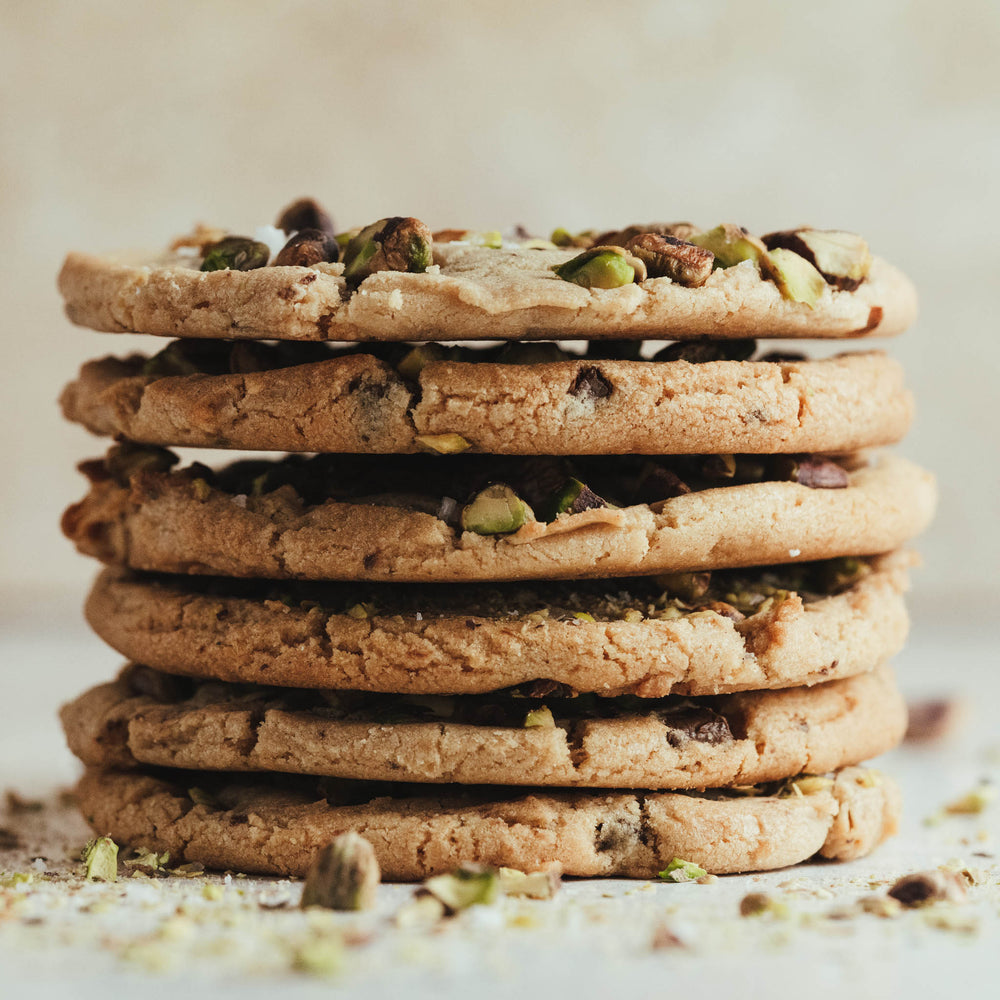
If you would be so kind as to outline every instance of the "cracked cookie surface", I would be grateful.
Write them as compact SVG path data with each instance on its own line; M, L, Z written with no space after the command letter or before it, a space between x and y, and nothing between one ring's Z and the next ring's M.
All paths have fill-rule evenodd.
M745 692L692 702L683 699L527 698L495 694L449 698L322 692L182 680L141 667L130 667L114 682L95 687L64 707L61 717L71 750L89 767L125 767L135 764L223 771L276 771L360 780L572 787L694 789L765 782L850 766L890 749L901 740L906 724L906 709L889 668L808 688Z
M327 587L305 584L289 592L286 585L186 577L143 576L112 568L102 571L86 604L86 617L99 636L129 659L175 674L237 682L419 694L475 694L540 681L598 694L661 697L672 693L699 695L819 683L872 669L899 651L908 629L904 600L910 556L900 553L872 560L870 570L834 593L809 593L809 581L794 578L809 566L786 567L771 574L771 587L740 621L699 604L659 601L660 588L641 578L585 584L548 582L535 588L466 586L458 593L446 585L413 589L352 583ZM727 581L713 579L708 598L732 598ZM606 593L617 603L614 615L605 613ZM749 587L758 586L759 574L751 574Z
M416 880L451 870L468 861L532 871L557 863L566 875L652 878L678 856L717 874L766 870L794 864L816 855L846 861L868 853L896 830L900 811L899 791L888 778L864 768L847 768L802 795L702 796L674 793L530 792L526 790L434 794L426 788L405 796L397 790L362 785L345 797L338 788L288 778L241 780L237 777L190 772L157 775L88 769L76 790L83 813L96 833L135 847L170 852L173 860L253 873L305 876L317 852L339 834L353 829L372 844L385 880ZM192 785L202 792L194 802Z
M912 421L913 399L903 385L902 366L878 351L815 361L627 361L579 359L540 364L429 362L419 372L419 383L407 383L386 362L365 354L350 354L293 366L244 373L160 375L143 374L145 357L107 358L87 363L60 396L64 416L99 434L121 436L146 444L309 452L410 453L426 449L417 436L459 434L473 451L500 454L587 454L776 453L853 450L896 442ZM600 394L579 389L586 378L600 381Z
M175 337L317 340L455 340L737 337L850 337L895 335L913 323L917 299L912 284L898 269L875 257L868 277L854 292L825 287L814 307L789 300L748 261L714 272L702 287L688 288L660 277L620 288L591 290L560 279L550 269L577 256L573 250L491 249L456 242L434 245L434 265L422 274L384 271L368 276L352 294L338 263L310 267L275 266L246 271L199 271L195 259L174 254L140 257L69 254L58 280L68 317L77 324L111 332L135 332Z

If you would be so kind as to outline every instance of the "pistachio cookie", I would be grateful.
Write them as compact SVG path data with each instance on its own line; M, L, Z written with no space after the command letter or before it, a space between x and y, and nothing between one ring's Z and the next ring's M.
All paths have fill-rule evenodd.
M315 345L176 341L153 357L106 358L87 363L60 397L64 415L94 432L154 445L233 448L297 452L398 453L429 451L551 455L594 454L784 453L857 450L899 441L911 423L913 407L900 364L878 352L845 355L825 360L744 360L754 353L754 341L678 342L650 361L601 359L599 349L582 358L551 344L512 344L505 350L446 348L433 344L393 351L391 344L362 354Z
M58 281L71 321L100 330L201 338L305 340L474 340L733 337L853 337L898 334L915 319L916 297L909 280L889 263L871 255L863 238L850 233L803 228L756 237L734 224L703 230L688 223L653 223L602 234L553 234L557 242L454 230L433 234L419 219L399 217L384 219L362 229L336 234L330 217L313 202L306 213L291 206L255 239L204 228L175 242L168 253L139 256L68 255Z
M134 569L240 577L429 582L484 581L631 576L876 554L894 549L926 527L936 502L933 477L900 457L888 456L872 461L801 456L688 456L651 460L636 456L539 459L471 455L374 457L321 455L311 459L237 463L215 472L198 464L180 472L169 472L177 457L164 450L116 448L106 460L81 466L93 483L89 494L63 514L63 530L83 553Z
M907 617L903 599L911 556L898 553L869 560L845 559L750 570L589 582L468 586L367 584L324 584L140 575L112 567L101 572L86 604L86 618L100 637L127 658L170 673L235 682L409 694L479 694L523 684L529 693L578 692L658 698L669 694L704 695L811 684L866 672L897 654L906 636Z
M133 666L112 683L97 686L64 707L61 717L70 748L88 767L127 767L136 763L214 771L274 771L380 781L624 788L689 789L760 783L855 764L898 745L906 727L906 710L888 668L807 688L746 692L699 700L611 698L593 696L526 698L518 693L447 697L316 691L194 681Z
M829 777L810 777L779 787L695 795L681 793L517 792L495 788L428 794L428 789L292 778L167 772L152 773L87 770L76 791L84 816L95 832L132 847L169 852L173 861L253 873L304 877L320 848L342 833L353 829L372 844L385 880L420 880L470 861L531 871L558 864L566 875L653 878L679 856L717 874L766 870L796 864L816 855L846 861L868 853L896 830L900 809L898 790L891 781L872 769L848 768Z

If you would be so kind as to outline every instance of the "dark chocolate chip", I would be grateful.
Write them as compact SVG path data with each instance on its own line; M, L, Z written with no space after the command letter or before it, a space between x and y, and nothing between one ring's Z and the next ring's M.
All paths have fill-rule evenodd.
M653 361L686 361L692 363L700 363L725 360L740 361L749 359L756 352L756 341L752 339L740 340L699 340L674 342L654 355Z
M569 394L581 400L594 400L608 398L613 393L613 385L602 373L600 369L595 366L587 366L580 371L569 390Z
M716 745L733 740L733 735L728 722L725 718L712 710L701 706L689 706L665 710L661 715L662 720L668 728L667 739L671 746L677 747L690 740Z

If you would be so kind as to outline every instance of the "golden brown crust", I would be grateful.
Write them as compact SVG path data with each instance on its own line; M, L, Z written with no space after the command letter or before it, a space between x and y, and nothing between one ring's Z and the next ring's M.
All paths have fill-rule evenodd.
M86 617L99 636L127 658L173 673L229 681L302 687L424 694L479 694L540 679L565 684L581 692L661 698L671 693L704 695L811 684L868 671L899 652L909 626L903 600L910 557L902 553L876 560L874 571L843 593L804 604L797 594L739 623L711 612L672 620L648 618L638 622L571 620L450 613L445 616L383 613L364 618L261 599L187 590L184 578L152 580L111 568L99 575L86 604Z
M837 821L845 810L872 818L852 834L851 857L871 851L897 828L899 793L889 780L866 769L848 768L836 775L832 786L801 797L710 798L674 793L649 794L582 792L527 794L501 801L452 794L403 799L375 798L363 805L331 806L320 796L289 790L274 782L224 788L224 804L195 804L185 790L203 779L195 772L181 784L135 772L87 770L79 785L78 796L84 816L97 834L109 834L121 844L171 853L172 860L253 873L304 876L318 851L338 834L354 829L373 845L385 880L416 880L451 870L467 860L532 872L557 863L567 875L651 878L678 856L718 874L765 870L795 864L815 855L844 857L844 823Z
M94 432L157 445L313 452L414 452L422 450L416 435L460 434L475 451L497 454L651 454L778 453L847 451L893 443L904 435L912 420L912 397L904 387L902 366L878 351L809 362L650 362L581 360L529 365L435 362L424 367L415 399L390 366L364 354L248 374L155 377L141 375L143 357L89 361L60 397L64 415ZM572 388L582 373L598 370L610 393L599 398L574 395Z
M689 493L654 505L584 512L502 538L454 532L446 523L429 514L397 508L333 502L307 508L284 488L262 497L236 497L208 487L201 491L185 476L148 473L133 478L131 492L110 482L96 483L87 497L64 512L63 530L85 554L135 569L243 577L420 581L431 582L604 577L767 564L879 553L895 549L927 527L936 501L932 476L900 457L887 456L852 473L845 489L813 489L791 482L765 482Z
M370 276L350 295L339 264L200 273L195 260L174 255L131 259L72 253L66 258L58 282L71 321L104 331L209 338L316 340L551 339L738 337L850 337L895 335L912 323L916 314L916 296L910 280L888 263L876 257L869 278L853 293L826 288L815 308L788 300L748 262L714 272L703 287L686 288L662 277L612 290L589 290L555 277L550 268L575 256L573 251L508 249L498 250L453 243L435 246L435 266L424 275L385 271Z

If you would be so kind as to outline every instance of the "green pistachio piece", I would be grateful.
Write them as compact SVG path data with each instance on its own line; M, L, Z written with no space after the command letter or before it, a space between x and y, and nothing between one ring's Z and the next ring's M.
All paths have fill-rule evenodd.
M335 235L335 239L342 251L345 250L352 240L361 233L363 227L355 227Z
M352 830L337 837L318 853L307 875L300 903L301 907L317 906L335 910L361 910L373 908L381 876L380 869L374 850L368 841Z
M570 478L554 495L546 505L543 511L543 519L547 521L553 521L561 514L575 514L590 509L607 507L608 503L578 479Z
M416 345L409 350L396 365L397 370L402 377L415 382L424 368L428 363L447 360L458 361L461 357L461 348L455 347L447 348L438 343L431 342Z
M85 847L82 855L86 868L86 880L91 881L96 880L108 882L117 882L117 870L118 846L110 837L106 836L90 840Z
M501 895L501 885L499 875L495 869L478 865L466 864L452 872L427 879L423 885L423 890L439 900L445 906L447 913L452 914L474 905L493 904Z
M501 867L498 872L501 888L505 895L535 899L549 899L555 896L561 886L561 879L558 871L554 869L526 873L513 868Z
M266 244L254 241L249 238L229 236L207 247L200 270L206 272L230 269L241 271L246 271L266 266L270 255L270 249Z
M495 483L487 487L479 493L463 508L460 522L463 530L483 535L509 534L518 530L529 520L535 520L533 511L510 487L502 483Z
M530 250L554 250L558 247L551 241L539 238L530 238L520 241L520 248Z
M357 603L347 609L346 614L350 617L356 619L366 619L373 616L375 612L374 604L361 602L363 603Z
M789 250L804 258L820 272L825 282L841 290L853 291L868 275L873 261L867 243L862 237L849 232L804 228L799 230L770 233L764 236L763 241L772 252L779 248Z
M523 728L543 728L550 729L555 728L555 724L553 716L550 709L544 705L530 711L524 717Z
M387 270L416 273L423 273L432 263L432 235L427 226L419 220L411 217L394 217L381 220L363 229L348 242L344 255L344 278L353 284L358 284L371 274Z
M974 789L957 799L947 804L944 808L945 813L951 815L977 815L985 811L996 796L996 789L993 785L982 783Z
M687 241L713 252L715 259L715 266L724 268L736 265L745 260L753 261L766 276L770 276L772 272L767 249L763 242L742 227L730 224L722 224L708 231L687 236Z
M778 917L787 916L787 906L763 892L754 892L744 896L740 903L739 912L742 917L752 917L768 915Z
M773 278L784 298L793 301L803 302L811 308L815 306L826 287L826 282L821 274L809 261L790 250L782 248L774 248L769 254L773 272Z
M556 362L570 359L574 357L556 343L543 341L541 342L508 342L501 348L496 357L495 363L515 365L526 365Z
M501 249L503 242L502 234L498 231L484 231L482 232L471 233L466 237L472 245L495 249Z
M670 882L684 882L696 880L707 875L707 871L694 863L675 857L666 868L657 874L660 879Z
M415 435L414 440L423 450L440 454L456 454L466 451L471 447L471 443L462 436L456 433L446 433L433 435Z
M594 230L586 230L576 234L572 234L566 228L558 227L552 231L549 241L557 247L566 248L574 247L587 248L592 245L595 234Z
M864 560L856 557L841 557L833 559L826 560L815 565L815 573L819 587L825 592L834 593L852 585L871 572L871 565Z
M711 571L703 572L680 572L658 575L654 578L657 585L661 587L672 597L676 597L688 602L697 600L704 596L709 588L711 580Z
M588 288L613 289L644 280L646 276L646 269L644 263L620 247L608 246L598 246L587 250L561 265L555 265L552 269L560 279Z
M291 956L291 966L295 971L320 978L334 977L344 970L344 946L341 937L326 935L313 937L296 946Z
M594 623L597 621L592 614L585 612L573 612L573 619L578 621L590 623Z

